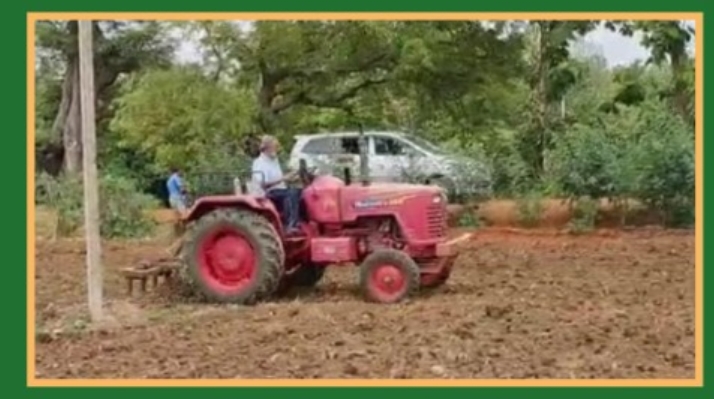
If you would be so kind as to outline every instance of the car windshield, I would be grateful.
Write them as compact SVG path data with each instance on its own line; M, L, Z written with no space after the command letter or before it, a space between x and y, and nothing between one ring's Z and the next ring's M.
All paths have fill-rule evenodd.
M437 155L448 155L447 151L440 147L427 140L415 135L405 135L404 138L422 148Z

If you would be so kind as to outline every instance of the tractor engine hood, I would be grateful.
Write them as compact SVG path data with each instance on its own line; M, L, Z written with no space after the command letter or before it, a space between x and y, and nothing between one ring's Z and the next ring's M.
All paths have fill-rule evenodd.
M369 195L391 195L412 194L437 195L443 193L443 190L437 186L402 183L372 183L367 186L362 186L357 184L345 187L349 187Z
M445 192L439 186L399 183L373 183L367 186L363 186L357 184L343 187L343 193L357 210L371 209L376 207L401 205L405 200L415 200L429 204L438 204L445 205L448 199Z

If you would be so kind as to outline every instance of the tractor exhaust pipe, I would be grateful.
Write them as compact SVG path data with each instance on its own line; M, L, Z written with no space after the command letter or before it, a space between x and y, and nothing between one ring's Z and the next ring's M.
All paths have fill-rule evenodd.
M345 185L351 185L352 181L351 170L349 167L345 167L343 171L344 173L344 181Z
M369 165L368 158L368 144L366 138L364 134L363 126L360 122L359 127L359 137L358 141L359 145L359 156L360 161L359 165L360 173L360 180L362 185L366 186L370 185L369 171L368 166Z

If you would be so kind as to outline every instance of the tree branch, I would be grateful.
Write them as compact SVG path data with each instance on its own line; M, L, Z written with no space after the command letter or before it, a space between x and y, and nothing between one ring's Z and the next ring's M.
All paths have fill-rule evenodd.
M323 98L309 95L306 90L301 90L286 100L270 108L274 114L278 114L283 111L297 104L302 104L322 108L345 109L344 101L354 97L362 90L385 83L389 80L386 76L381 78L364 80L359 83L352 86L338 94L327 96Z

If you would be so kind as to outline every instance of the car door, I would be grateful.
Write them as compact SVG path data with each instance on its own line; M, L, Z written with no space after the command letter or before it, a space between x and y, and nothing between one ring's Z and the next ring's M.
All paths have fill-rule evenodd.
M308 167L317 169L320 174L329 174L341 177L344 175L344 169L349 168L354 179L359 175L359 140L357 135L343 134L331 134L329 135L323 135L309 139L304 146L299 152L299 154L291 159L291 167L294 162L296 169L299 159L305 159Z
M330 156L329 160L333 170L333 174L341 177L344 173L345 168L349 168L352 176L355 181L358 177L360 172L359 168L360 164L359 137L356 135L342 135L336 137L335 143L336 147L335 151Z
M309 168L315 167L321 173L331 173L330 166L332 162L330 157L337 152L338 142L337 138L329 136L317 136L308 140L299 152L296 157L291 158L291 162L290 167L296 170L299 166L299 160L304 159Z
M408 143L395 136L378 134L371 135L370 156L370 173L375 181L392 182L401 182L410 180L416 166L414 159L415 149Z

